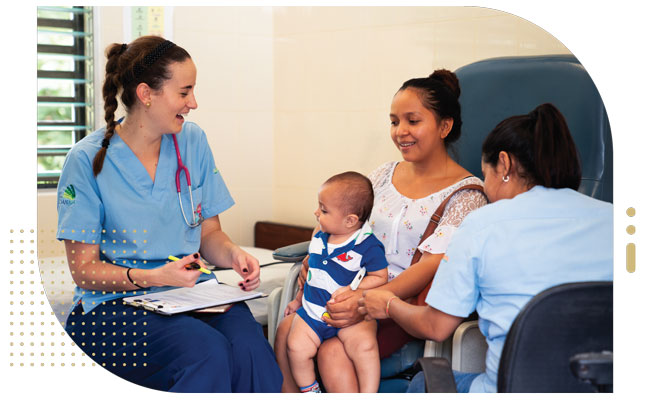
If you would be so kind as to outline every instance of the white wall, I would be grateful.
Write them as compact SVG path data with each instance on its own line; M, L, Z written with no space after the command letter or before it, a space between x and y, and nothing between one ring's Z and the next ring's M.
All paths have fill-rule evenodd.
M274 156L270 150L273 145L273 12L271 7L174 7L174 42L188 50L197 66L198 72L196 94L199 107L190 113L188 119L196 122L205 130L217 165L225 179L236 205L221 216L222 226L234 241L243 245L253 245L253 227L255 222L271 218Z
M274 9L275 41L274 51L275 91L275 183L273 189L273 217L276 221L312 226L316 223L312 212L317 206L316 193L321 183L335 173L351 170L368 173L385 161L402 159L389 138L389 109L392 96L405 80L415 77L425 77L438 68L456 69L471 62L491 57L525 55L570 53L559 41L538 27L516 16L485 8L467 7L283 7Z
M273 145L273 10L269 7L173 7L173 41L186 49L191 55L198 68L196 95L199 107L188 115L188 119L199 124L205 131L216 161L236 202L235 206L221 215L222 225L231 238L242 245L253 245L253 226L256 221L270 219L272 210L273 154L271 150ZM98 56L95 62L99 77L95 83L96 103L96 123L98 127L104 125L101 95L105 48L113 42L121 43L126 40L123 36L123 7L96 7L97 28L96 32ZM52 190L39 190L38 198L39 256L64 255L63 246L55 240L56 218L56 193Z
M454 69L480 59L501 56L570 53L559 41L535 25L510 14L483 8L460 7L174 7L173 40L190 52L198 68L196 93L199 107L188 116L206 131L216 161L237 204L221 216L224 228L235 241L243 245L253 245L253 224L261 219L309 226L313 226L317 187L330 175L348 169L368 173L382 162L400 158L388 136L388 111L393 94L405 79L427 75L437 68ZM39 190L39 256L63 255L63 247L54 240L56 225L56 200L53 190ZM97 7L99 55L109 43L123 42L122 7ZM102 124L102 109L96 111L96 123ZM100 57L95 61L100 70L106 61ZM96 82L96 94L100 97L101 79Z

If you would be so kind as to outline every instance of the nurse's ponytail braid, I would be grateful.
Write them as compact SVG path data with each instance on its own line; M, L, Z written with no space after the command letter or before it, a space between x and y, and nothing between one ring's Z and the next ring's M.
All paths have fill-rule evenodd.
M118 68L118 60L120 56L126 48L126 45L120 45L115 43L108 47L107 52L106 76L102 91L104 103L104 108L106 125L106 129L103 141L101 147L94 157L93 164L93 172L96 177L101 171L110 140L114 133L116 124L115 117L115 112L118 106L117 97L118 91L120 87Z
M106 125L106 131L99 150L96 154L93 161L93 172L96 177L101 172L108 147L116 128L115 113L118 107L117 97L119 92L122 104L128 114L137 101L136 87L141 83L145 83L153 90L161 89L163 82L171 78L167 67L174 62L182 62L190 58L189 54L182 48L169 41L157 36L143 36L128 44L113 43L107 47L106 54L107 59L105 79L102 90Z

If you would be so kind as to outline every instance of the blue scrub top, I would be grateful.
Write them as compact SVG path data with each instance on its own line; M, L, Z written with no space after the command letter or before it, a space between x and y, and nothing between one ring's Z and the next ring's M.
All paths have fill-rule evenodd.
M97 177L93 177L92 162L104 139L105 127L78 141L66 157L57 189L58 226L57 239L67 239L85 243L99 244L101 261L132 268L154 268L166 263L168 255L183 256L199 251L202 226L191 228L186 224L181 213L175 181L177 161L172 134L163 135L155 178L153 182L145 168L124 141L115 133L111 139L102 170ZM194 205L205 219L219 214L231 207L234 202L216 166L203 129L191 122L185 122L177 140L183 163L190 172ZM140 294L144 291L112 292L88 291L76 287L73 307L81 300L85 313L103 302L129 295ZM192 213L185 174L181 173L181 195L186 215L190 221ZM147 289L148 293L171 289L169 287ZM209 279L208 275L202 274L199 280Z
M568 282L591 281L611 281L613 277L613 205L594 199L569 189L555 189L536 186L512 199L502 200L473 211L464 219L449 246L445 258L441 261L426 300L429 305L450 315L465 317L476 309L479 316L479 329L487 339L486 371L471 382L470 392L496 392L497 373L504 342L511 325L521 309L533 296L550 287Z

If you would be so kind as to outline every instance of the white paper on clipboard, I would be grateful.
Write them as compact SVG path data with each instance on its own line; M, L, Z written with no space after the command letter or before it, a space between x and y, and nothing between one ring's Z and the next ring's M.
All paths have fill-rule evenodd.
M264 296L263 293L255 291L244 291L236 287L220 283L215 279L211 279L200 283L191 288L182 288L142 295L123 298L123 300L126 304L138 307L161 314L168 315L190 311L248 300Z

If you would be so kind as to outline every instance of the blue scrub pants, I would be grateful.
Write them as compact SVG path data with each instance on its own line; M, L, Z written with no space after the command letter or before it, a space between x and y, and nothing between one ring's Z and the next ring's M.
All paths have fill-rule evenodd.
M98 364L124 379L149 388L174 392L281 392L282 374L275 360L274 353L264 335L261 326L256 322L245 303L236 304L224 314L204 313L185 313L172 316L165 316L124 305L119 299L99 306L84 315L81 305L77 305L67 320L66 330L78 346Z

